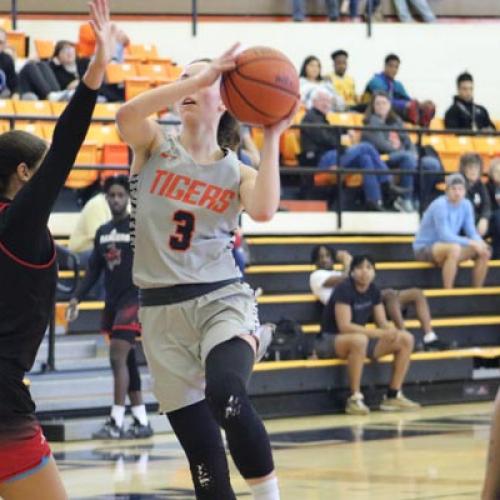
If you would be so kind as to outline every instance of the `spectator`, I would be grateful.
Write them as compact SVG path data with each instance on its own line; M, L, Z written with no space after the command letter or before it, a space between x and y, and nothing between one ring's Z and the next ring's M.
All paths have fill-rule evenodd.
M488 269L488 264L491 254L490 250L475 228L473 208L471 202L466 197L466 182L462 174L457 173L448 176L446 180L446 193L433 201L424 213L421 224L413 244L416 260L432 262L442 268L442 275L443 287L447 289L453 288L459 263L463 261L471 259L475 261L472 275L472 287L483 287ZM465 232L465 236L460 236L461 231Z
M363 100L366 103L370 102L375 92L379 91L383 91L387 93L391 100L392 105L395 111L402 119L411 123L427 127L435 114L435 105L430 101L420 102L410 97L402 83L395 79L399 70L400 62L400 58L394 54L389 54L385 59L384 71L374 75L367 85L364 93Z
M75 46L72 42L61 40L56 43L52 59L49 64L60 86L61 90L72 91L76 88L85 69L83 60L77 60Z
M12 97L17 94L18 82L18 77L15 70L15 65L13 57L6 52L5 50L7 46L7 32L2 28L0 28L0 98L7 98Z
M500 158L496 158L491 162L489 172L489 179L487 184L487 188L490 198L490 202L492 209L492 213L489 226L490 230L489 232L492 238L492 259L500 259Z
M323 78L321 74L321 64L319 60L316 56L307 56L303 63L300 72L300 90L301 100L308 110L312 105L312 98L314 91L320 88L325 90L331 97L331 108L327 111L339 111L343 110L345 105L342 99L335 91L331 83Z
M483 165L482 158L478 154L472 153L461 155L460 162L460 170L466 181L467 197L472 203L474 210L474 216L477 232L484 238L488 232L491 215L491 207L490 198L486 187L481 180Z
M393 110L389 97L386 93L377 91L373 96L370 104L367 109L364 124L373 127L380 127L384 129L379 131L363 131L362 140L372 144L380 154L388 154L387 166L394 168L416 171L419 161L415 145L411 141L406 131L391 131L390 128L404 128L403 123ZM415 209L413 201L415 178L414 174L401 174L401 186L408 190L396 204L397 208L409 212ZM430 200L435 184L439 179L439 175L425 175L421 189L421 199L426 203ZM440 173L442 169L438 158L428 155L421 157L421 167L425 171Z
M415 11L422 19L425 22L431 23L436 21L436 18L434 14L427 1L428 0L393 0L394 4L398 17L401 22L413 22L414 20L410 12L409 3Z
M348 63L348 54L345 50L341 49L335 51L330 55L333 63L333 71L330 76L331 78L332 84L336 92L343 100L347 109L354 107L358 104L358 97L356 93L355 83L353 77L346 74Z
M293 20L297 22L305 21L305 0L293 0L292 6L293 12ZM339 1L341 0L325 0L328 16L330 21L337 21L339 17L339 8L340 10Z
M326 170L334 168L338 164L343 168L355 168L376 169L385 173L381 175L363 174L363 188L366 206L368 210L380 211L384 209L384 201L388 207L396 194L401 195L405 191L393 185L391 179L387 165L381 160L378 153L374 147L367 143L360 143L349 148L339 157L340 146L337 142L339 138L332 128L302 128L301 133L301 152L300 159L301 165L317 167ZM313 106L304 116L301 124L319 124L328 125L326 115L331 106L331 96L322 87L314 92L312 100Z
M68 93L62 92L58 81L48 62L44 61L27 61L19 73L19 91L22 99L29 100L35 99L48 100L57 100Z
M349 383L351 394L347 401L345 409L346 413L364 415L369 413L369 408L365 405L361 389L361 380L365 358L377 359L388 354L394 354L392 375L387 393L380 406L380 410L391 411L410 410L419 408L419 404L407 399L402 393L401 389L409 366L414 344L413 336L407 331L397 329L387 320L382 302L381 293L374 283L375 273L375 264L372 258L366 255L360 255L353 258L349 272L349 277L336 287L323 311L321 331L315 342L315 349L319 358L336 357L347 360ZM366 328L366 324L372 316L378 328L372 329Z
M472 75L468 72L464 72L457 77L457 94L454 98L454 102L445 113L445 128L450 129L483 130L494 130L496 129L490 118L489 114L485 107L474 102L474 84Z
M400 291L388 288L381 290L382 298L387 316L392 320L396 327L403 331L405 327L405 322L402 311L411 306L415 308L416 315L419 321L424 334L423 339L423 346L425 350L442 350L448 348L448 344L439 340L431 325L431 316L428 303L422 291L418 288L405 289ZM312 263L317 267L310 276L310 289L323 306L327 304L335 288L348 277L348 271L353 258L351 254L344 250L336 250L324 245L314 247L311 256ZM332 269L335 259L342 264L343 272Z

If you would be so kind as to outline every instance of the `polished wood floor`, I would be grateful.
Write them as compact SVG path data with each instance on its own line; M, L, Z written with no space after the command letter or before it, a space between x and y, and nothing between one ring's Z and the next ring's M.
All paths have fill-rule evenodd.
M367 417L354 417L343 415L274 420L266 423L273 445L283 500L345 499L350 500L422 500L439 499L460 500L479 498L483 475L492 403L427 407L415 413L391 414L376 412ZM132 500L159 499L194 499L185 459L173 436L161 435L150 440L53 444L53 449L71 499L128 499ZM235 469L231 466L234 488L239 498L251 500L251 495Z

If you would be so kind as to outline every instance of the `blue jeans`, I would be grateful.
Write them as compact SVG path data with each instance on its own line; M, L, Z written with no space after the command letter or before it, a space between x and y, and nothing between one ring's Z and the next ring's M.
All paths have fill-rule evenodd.
M389 159L387 163L390 168L396 168L416 171L418 164L418 158L415 153L408 151L400 151L389 154ZM441 172L441 166L437 158L430 156L424 156L422 159L422 167L424 171L431 171L437 174ZM413 174L404 174L400 176L400 185L410 190L404 197L412 200L414 191L415 179ZM430 195L437 180L437 176L431 175L425 175L422 187L421 185L422 197L425 201Z
M363 174L363 189L366 202L378 202L382 200L382 195L380 185L390 181L389 167L381 160L378 151L369 143L362 142L347 149L341 157L339 166L342 168L351 168L372 169L386 172L388 173L380 175L370 174ZM338 156L336 150L331 150L323 154L318 164L319 169L324 169L337 164L337 160Z
M293 19L296 21L303 21L305 18L305 0L293 0ZM339 0L325 0L326 5L329 19L337 19L339 16Z
M414 9L422 19L426 22L433 22L437 19L428 4L427 0L394 0L394 5L397 12L398 17L401 22L411 22L413 18L410 12L408 3L411 3Z

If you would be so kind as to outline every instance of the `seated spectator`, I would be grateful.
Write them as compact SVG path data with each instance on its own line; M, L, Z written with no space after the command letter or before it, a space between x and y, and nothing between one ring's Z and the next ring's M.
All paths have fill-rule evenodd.
M363 131L362 140L373 145L380 154L389 154L387 165L391 168L403 169L416 171L419 161L415 145L411 141L406 131L391 131L390 128L404 128L403 123L393 110L389 97L386 93L378 91L373 95L370 105L367 109L364 124L373 127L380 127L384 129L379 131ZM415 209L413 200L415 195L414 185L416 177L412 174L401 174L401 186L408 190L396 204L397 208L409 212ZM439 175L425 175L421 189L421 198L426 204L432 195L436 183L439 179ZM428 155L421 157L421 165L424 171L439 173L442 171L440 161L435 157Z
M27 61L19 73L19 90L21 99L30 100L34 99L49 100L57 100L65 93L61 91L59 83L54 74L48 62L44 61Z
M346 109L351 109L358 104L358 97L356 93L355 83L353 77L346 74L348 63L348 53L344 50L340 49L335 51L330 55L333 63L333 71L330 76L334 88L336 92L344 101Z
M372 258L366 255L360 255L353 258L349 272L349 277L336 287L323 311L321 331L315 342L315 349L319 358L327 358L336 357L347 360L347 368L351 395L346 402L345 413L363 415L370 413L365 403L361 390L361 381L365 358L377 359L388 354L394 354L392 374L387 393L380 406L380 410L393 411L418 409L420 405L406 398L401 390L409 366L414 344L413 336L407 331L398 329L387 321L380 292L374 283L375 275L375 264ZM375 319L376 329L369 329L365 326L371 317Z
M331 83L323 78L321 74L321 64L318 58L314 56L307 56L303 63L300 72L300 90L301 100L305 107L309 109L312 105L312 100L313 94L319 87L331 96L331 108L327 111L342 111L344 108L344 103L342 99L335 91Z
M18 77L15 68L14 58L6 52L7 42L7 32L2 28L0 28L0 98L7 98L17 96L18 86Z
M292 0L293 20L297 22L301 22L305 20L305 0ZM340 9L339 0L325 0L329 21L337 21L339 17Z
M483 130L496 130L495 126L492 122L486 108L474 102L474 84L472 75L468 72L464 72L457 77L457 94L454 98L454 102L446 112L444 121L446 129Z
M343 151L338 142L338 136L332 128L302 128L301 133L301 146L300 163L304 166L310 166L328 170L338 165L343 168L357 168L376 169L385 173L381 175L363 174L363 186L366 208L370 210L379 211L384 210L384 201L388 207L396 195L401 195L404 191L392 184L387 165L381 160L378 153L373 146L367 143L361 143L353 146ZM331 106L331 96L322 87L314 92L312 99L312 108L308 110L303 119L301 124L320 124L329 125L326 115ZM312 178L307 176L308 181L312 183Z
M84 60L76 58L76 52L74 43L65 40L61 40L56 43L54 50L53 56L49 64L60 86L61 90L66 91L74 91L78 84L80 79L84 72L86 64Z
M459 263L470 259L474 260L471 287L482 287L488 271L488 263L491 256L490 250L477 231L474 222L474 213L472 203L466 198L466 182L462 174L457 173L448 176L446 180L446 193L433 201L424 213L421 224L416 236L413 246L416 260L431 262L442 268L442 275L443 287L447 289L453 288ZM464 236L460 235L463 230Z
M492 213L489 226L490 230L489 233L492 238L492 259L500 259L500 158L497 158L491 161L489 172L489 179L487 185L487 189L489 194Z
M384 71L373 76L366 86L363 100L366 104L371 101L375 92L380 91L386 92L390 99L395 112L405 121L427 127L435 114L435 105L430 101L420 102L410 97L402 83L395 79L399 70L400 62L400 58L394 54L389 54L385 59Z
M425 22L431 23L436 21L436 18L434 14L427 1L428 0L393 0L396 11L398 17L401 22L413 22L414 20L410 12L409 5L410 5L422 19Z
M480 155L472 153L461 155L459 169L466 181L467 198L471 201L474 211L474 218L477 232L484 238L487 234L489 229L489 224L491 216L491 207L490 198L486 187L481 178L483 167L483 162Z
M388 288L381 290L382 298L387 316L399 330L404 330L405 326L403 311L410 306L414 308L424 334L423 339L423 346L425 350L442 350L448 348L448 344L439 340L431 325L431 315L427 300L422 291L418 288L405 289L400 291ZM348 277L348 271L353 258L351 254L344 250L336 250L324 245L314 247L311 256L312 263L317 267L310 276L310 287L313 294L323 305L327 304L336 286ZM334 260L341 263L343 268L343 272L333 269Z

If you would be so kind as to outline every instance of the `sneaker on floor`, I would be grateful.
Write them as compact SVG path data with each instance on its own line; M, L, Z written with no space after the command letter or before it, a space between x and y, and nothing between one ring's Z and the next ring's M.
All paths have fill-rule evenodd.
M421 408L420 404L417 403L407 398L403 395L402 391L398 391L396 397L392 398L384 397L380 406L380 410L387 411L396 411L415 410Z
M118 427L114 419L111 416L98 431L92 434L92 439L100 439L104 440L109 439L121 439L124 434L123 427Z
M370 409L366 406L364 402L364 398L362 394L356 394L349 397L346 403L345 412L351 415L366 415L370 413Z
M430 342L424 342L423 344L425 352L426 351L441 351L450 349L450 345L449 344L438 339L437 339Z
M137 439L148 438L152 436L154 433L149 421L147 425L142 425L139 420L134 417L132 423L125 433L124 437L127 439Z
M258 333L259 344L257 349L256 358L257 362L261 360L264 356L268 348L272 341L274 333L276 329L276 325L272 323L267 323L260 325L257 331Z

